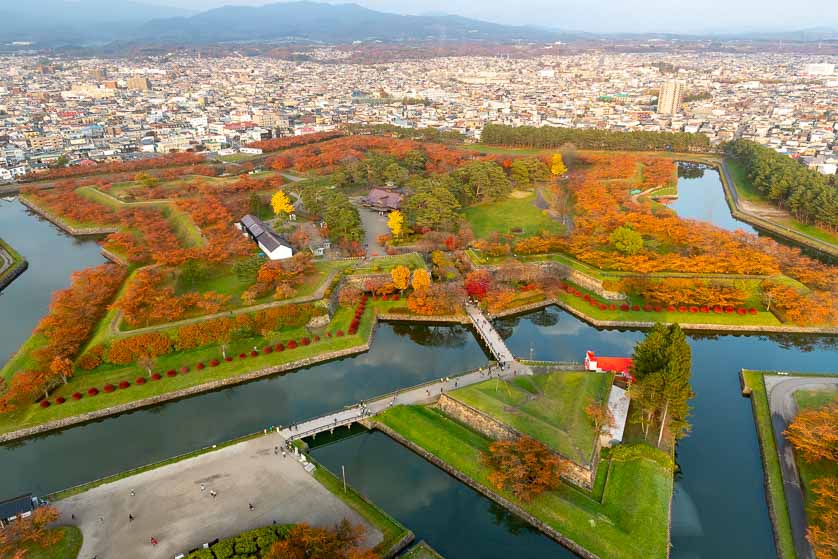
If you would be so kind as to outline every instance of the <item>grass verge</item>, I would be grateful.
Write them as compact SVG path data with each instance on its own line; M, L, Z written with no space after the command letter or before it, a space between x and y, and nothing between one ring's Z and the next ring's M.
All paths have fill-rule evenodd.
M376 420L470 478L476 483L512 502L556 531L598 556L615 559L632 558L666 558L669 546L668 533L669 509L673 487L673 468L671 459L664 452L644 444L616 447L611 454L611 470L605 483L602 502L598 502L585 493L565 483L556 490L541 495L529 502L519 501L506 491L499 491L488 481L489 470L481 463L480 456L492 441L432 409L420 406L399 406L377 416Z
M765 473L767 494L773 513L773 521L775 536L781 555L784 559L795 559L796 557L791 527L783 485L781 470L772 427L766 389L764 383L764 373L752 371L742 371L745 386L751 390L751 397L756 426L762 452L762 456Z

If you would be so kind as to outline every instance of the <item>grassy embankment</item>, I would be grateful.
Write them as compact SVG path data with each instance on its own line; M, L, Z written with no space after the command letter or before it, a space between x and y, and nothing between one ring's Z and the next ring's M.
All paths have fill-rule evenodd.
M400 406L389 410L375 419L484 487L513 502L560 533L596 555L615 559L630 558L665 558L668 551L668 515L673 486L672 462L664 452L642 443L614 449L601 501L565 483L556 490L540 495L528 503L516 500L509 492L496 489L488 479L489 472L480 459L481 452L485 452L492 441L432 409L420 406Z
M0 238L0 250L4 251L11 257L11 262L9 266L1 271L0 272L0 281L22 262L24 258L7 243Z
M761 445L763 463L766 480L767 495L773 511L775 538L778 543L779 550L785 559L794 559L796 556L787 504L784 492L782 476L771 420L766 390L763 377L768 373L753 371L743 371L744 385L751 390L751 397L758 437Z
M105 364L89 372L80 372L50 394L52 403L59 395L68 400L63 404L54 404L45 409L33 404L0 417L0 433L15 430L161 395L214 381L233 378L261 368L274 367L336 351L362 346L368 339L373 323L374 304L370 304L365 311L357 335L329 336L321 335L320 341L279 352L248 356L254 346L259 348L312 335L303 328L287 329L264 336L233 341L228 347L227 354L235 357L231 363L223 361L216 367L208 366L210 359L221 359L221 350L216 344L186 351L177 351L158 358L154 370L162 373L170 369L178 371L185 366L190 368L189 372L172 377L164 376L159 382L149 379L146 371L134 364L127 366ZM327 331L347 330L354 314L351 308L340 308L334 317ZM119 381L128 381L132 386L109 393L102 392L104 384L118 385ZM25 363L16 358L4 367L3 376L10 375ZM87 389L97 387L101 393L95 396L88 396ZM32 348L37 342L36 335L23 346ZM147 382L142 385L134 383L137 377L147 377ZM74 401L71 397L75 391L83 394L82 399ZM202 371L196 368L198 362L208 365ZM236 357L241 353L249 354L244 358Z
M555 372L549 374L516 378L508 382L490 380L450 392L450 396L490 416L520 432L540 440L557 452L581 464L588 464L592 457L596 436L595 427L584 411L588 404L593 402L605 405L614 375L606 374L592 374L585 372Z
M733 186L741 199L756 205L774 210L777 207L752 185L742 164L735 159L727 158L726 162L730 175L733 180ZM786 217L764 217L765 221L773 222L810 236L828 244L838 245L838 235L825 230L816 226L803 223L790 216Z
M433 549L430 545L423 541L421 541L405 553L400 556L400 559L443 559L443 557Z

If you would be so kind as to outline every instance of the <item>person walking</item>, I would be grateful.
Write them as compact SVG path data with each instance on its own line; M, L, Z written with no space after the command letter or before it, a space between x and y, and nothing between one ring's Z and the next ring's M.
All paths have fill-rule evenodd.
M249 510L251 511L255 510L255 508L253 504L251 503L249 503Z
M286 452L284 448L282 451L282 457L285 458L286 458Z
M217 495L218 494L214 491L216 490L211 490L210 493L211 497L215 498Z
M202 483L200 486L200 491L203 492L204 492L206 488L205 486L206 485Z
M275 445L274 450L275 455L277 455L279 451L278 446L276 446Z
M135 491L133 490L130 491L130 496L133 497L135 496Z
M129 513L128 518L129 518L129 522L133 522L134 518L132 514Z
M154 546L155 546L158 544L158 540L154 537L151 537L150 539L150 543Z

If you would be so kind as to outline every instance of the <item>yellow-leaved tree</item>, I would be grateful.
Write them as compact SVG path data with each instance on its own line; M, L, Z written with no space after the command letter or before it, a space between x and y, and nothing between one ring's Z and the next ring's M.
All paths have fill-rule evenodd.
M562 155L557 153L552 156L550 171L551 169L551 174L555 177L562 175L567 172L567 168L563 161Z
M404 226L404 218L403 214L398 209L389 213L387 224L394 238L399 238L403 234Z
M275 214L290 214L294 212L294 209L289 198L282 190L278 190L271 198L271 205Z
M429 273L425 268L420 268L414 271L412 281L412 286L415 291L420 291L428 288L431 284L431 278Z
M402 292L408 287L410 276L410 269L403 265L398 265L391 270L391 276L394 286Z

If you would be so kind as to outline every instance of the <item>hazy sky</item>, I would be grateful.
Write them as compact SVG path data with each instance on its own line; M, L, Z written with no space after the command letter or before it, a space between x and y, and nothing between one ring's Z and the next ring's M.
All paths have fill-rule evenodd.
M355 0L359 4L375 10L406 14L449 13L509 24L530 24L571 30L643 32L647 31L680 32L779 30L796 30L814 27L827 27L838 28L838 0L800 0L793 2L784 0L496 0ZM228 4L251 5L270 3L277 0L146 0L150 3L163 4L199 10Z

